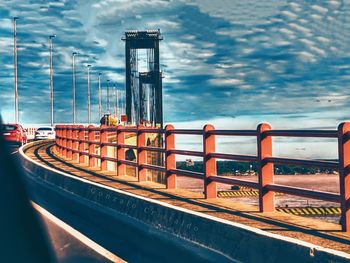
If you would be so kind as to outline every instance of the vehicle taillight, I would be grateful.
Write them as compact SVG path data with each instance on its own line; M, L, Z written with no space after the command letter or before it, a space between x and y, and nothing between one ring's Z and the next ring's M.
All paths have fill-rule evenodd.
M48 135L53 135L53 132L48 132Z

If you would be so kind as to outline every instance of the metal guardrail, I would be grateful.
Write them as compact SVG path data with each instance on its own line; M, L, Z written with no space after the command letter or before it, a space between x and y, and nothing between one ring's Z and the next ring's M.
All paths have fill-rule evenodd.
M259 208L261 212L270 212L275 211L274 201L275 197L274 192L340 203L341 213L341 223L343 231L350 232L350 122L344 122L338 126L338 130L273 130L268 123L259 124L256 130L217 130L211 125L205 125L202 130L186 129L175 129L173 125L168 125L163 129L150 128L141 126L135 127L109 127L105 126L97 127L92 126L86 127L82 126L60 125L56 126L56 148L59 154L67 158L84 163L87 154L90 168L96 166L96 159L100 159L101 170L108 170L108 161L117 163L117 175L125 175L125 165L137 167L137 176L139 181L147 181L147 170L166 172L166 185L169 190L177 187L177 175L186 176L204 180L204 190L205 198L217 198L217 183L250 187L259 190ZM322 167L334 169L339 172L340 194L274 184L274 164L283 164ZM297 159L274 157L272 153L273 136L293 137L334 138L338 139L338 161L334 162L315 160ZM254 182L240 179L217 176L216 159L221 159L252 162L257 162L258 181ZM255 137L257 141L257 156L220 153L216 153L216 136L248 136ZM190 135L201 135L203 139L203 151L192 151L175 149L175 134ZM180 170L176 168L175 156L179 155L203 157L203 173ZM165 154L165 167L147 164L147 151L151 151ZM165 136L165 147L156 147L146 146L147 133L155 133ZM125 152L127 148L137 150L136 162L125 160ZM137 137L137 145L125 145L125 136L132 133ZM115 147L117 152L116 157L107 157L107 147ZM108 142L108 133L114 133L117 137L117 142ZM95 148L99 147L99 154L95 153Z

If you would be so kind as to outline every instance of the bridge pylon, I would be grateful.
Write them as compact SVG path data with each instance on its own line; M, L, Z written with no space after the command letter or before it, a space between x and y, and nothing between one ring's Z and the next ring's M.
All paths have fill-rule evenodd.
M126 107L127 123L134 125L142 125L146 123L154 127L163 127L163 113L162 90L162 74L160 70L159 47L159 42L163 39L159 30L133 31L126 31L124 37L121 39L125 41L126 80ZM138 51L141 49L146 49L146 56L147 70L140 72L138 60Z

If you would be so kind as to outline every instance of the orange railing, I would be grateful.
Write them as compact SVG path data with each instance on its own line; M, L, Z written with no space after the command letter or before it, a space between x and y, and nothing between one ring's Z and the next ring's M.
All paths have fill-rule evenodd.
M217 183L252 187L259 190L259 208L261 212L270 212L275 210L275 192L339 203L341 208L341 223L343 231L350 232L350 121L339 125L338 130L273 130L269 124L265 123L259 125L256 130L217 130L211 125L205 125L203 129L176 129L171 125L167 125L164 129L141 127L126 127L122 126L114 127L103 126L99 127L90 126L86 127L82 126L60 125L56 127L56 148L58 153L66 158L84 163L88 161L89 167L99 167L104 171L108 170L107 162L115 162L117 167L116 175L125 175L125 166L132 166L137 168L137 177L139 181L147 181L146 171L151 170L164 172L166 176L166 185L168 189L176 189L177 175L204 179L204 190L205 198L217 198ZM276 184L274 182L274 164L282 164L321 167L333 169L339 171L339 194L327 192ZM272 153L272 137L285 137L336 138L338 142L338 161L311 160L274 157ZM255 137L257 141L257 156L220 153L216 152L216 136L248 136ZM257 182L217 175L216 159L220 159L251 162L257 162L258 181ZM175 134L192 135L200 135L203 139L203 151L180 150L175 148ZM177 169L175 155L185 155L203 157L203 173ZM147 151L151 151L165 154L165 166L147 164ZM157 133L165 138L165 145L161 147L146 146L147 133ZM134 133L137 137L137 145L125 145L125 134ZM125 152L127 148L137 150L136 161L125 160ZM116 148L116 157L107 156L107 149L111 146ZM118 139L114 142L108 142L109 133L114 133ZM96 154L96 147L99 151Z

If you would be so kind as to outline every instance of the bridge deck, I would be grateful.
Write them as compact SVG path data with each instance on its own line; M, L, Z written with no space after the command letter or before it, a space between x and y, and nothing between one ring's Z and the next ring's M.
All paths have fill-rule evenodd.
M350 235L340 231L340 225L325 222L320 220L301 217L279 212L269 213L258 213L258 207L240 203L236 203L231 200L220 199L210 200L205 200L202 194L180 189L174 190L166 190L164 185L149 182L143 183L138 183L135 178L128 176L113 177L111 172L102 172L97 169L93 169L89 168L85 165L69 162L55 155L52 142L43 144L35 145L26 150L26 154L30 157L48 166L64 172L128 192L165 202L170 204L200 212L228 220L264 230L273 233L305 241L328 248L334 249L350 253Z

